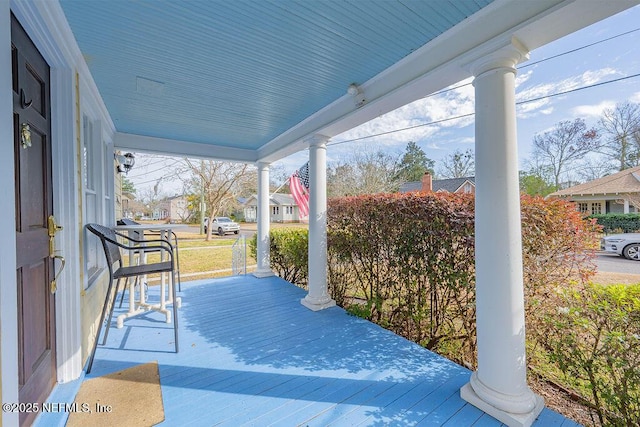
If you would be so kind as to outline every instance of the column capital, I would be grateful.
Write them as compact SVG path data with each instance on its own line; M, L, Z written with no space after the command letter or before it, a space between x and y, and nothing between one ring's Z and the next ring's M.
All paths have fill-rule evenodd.
M322 134L314 134L305 139L304 141L311 146L315 146L317 147L325 145L329 141L330 137L327 136Z
M259 161L255 163L256 167L260 170L264 170L269 168L271 163L269 162L261 161Z
M506 68L515 73L515 66L521 62L529 59L529 51L518 39L512 38L510 43L498 48L487 54L468 63L467 67L476 78L489 71Z

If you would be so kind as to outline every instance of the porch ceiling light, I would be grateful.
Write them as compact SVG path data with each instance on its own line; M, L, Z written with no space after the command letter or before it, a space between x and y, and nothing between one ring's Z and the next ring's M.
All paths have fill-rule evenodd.
M135 156L131 153L127 153L123 155L121 154L114 154L114 157L117 162L117 173L123 173L123 172L127 174L133 167L135 163Z
M361 87L355 83L352 83L348 86L347 93L353 97L354 97L355 105L358 108L365 104L366 101L364 93Z

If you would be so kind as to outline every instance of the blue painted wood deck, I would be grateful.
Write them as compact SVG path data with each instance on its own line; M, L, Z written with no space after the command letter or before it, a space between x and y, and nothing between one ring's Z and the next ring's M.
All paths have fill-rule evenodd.
M164 426L296 426L423 426L436 425L459 426L500 426L499 422L460 399L459 388L469 380L470 371L369 322L350 315L337 307L314 313L299 304L306 291L276 277L259 279L248 275L183 283L180 315L180 353L173 353L173 329L158 313L149 313L126 321L123 329L111 328L107 344L98 348L92 372L86 379L103 375L142 363L158 360L165 414ZM546 408L535 424L542 426L574 426L578 424ZM58 401L79 385L58 385L49 401ZM41 425L53 425L52 413L36 421Z

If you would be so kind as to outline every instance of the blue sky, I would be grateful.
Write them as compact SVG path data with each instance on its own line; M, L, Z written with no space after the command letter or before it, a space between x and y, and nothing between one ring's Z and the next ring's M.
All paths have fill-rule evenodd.
M640 29L640 11L640 6L635 7L531 52L529 60L519 65L516 83L517 101L539 98L640 73ZM356 152L366 150L373 152L383 150L394 155L401 155L409 141L415 141L436 164L436 172L440 159L457 150L474 149L474 117L470 117L364 139L356 142L344 142L350 140L467 114L474 112L474 98L473 87L469 79L454 85L459 88L438 95L426 97L333 138L329 144L327 152L328 162L344 159ZM526 160L530 157L534 135L550 130L559 121L583 118L589 126L595 126L603 110L625 101L640 103L640 76L620 81L520 105L517 109L518 123L518 149L521 169L525 167ZM164 172L154 173L159 162L142 157L129 177L139 190L154 185L150 181ZM305 151L293 155L273 164L291 173L307 161L309 153ZM180 184L163 181L163 187L167 193L179 191ZM634 32L606 41L601 41L630 31ZM565 53L591 44L595 45L570 53Z

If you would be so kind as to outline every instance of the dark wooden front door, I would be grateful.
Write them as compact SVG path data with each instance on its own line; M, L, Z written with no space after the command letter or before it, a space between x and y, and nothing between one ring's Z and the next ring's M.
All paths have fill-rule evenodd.
M50 291L50 283L54 275L54 264L49 255L48 218L53 212L52 191L50 82L49 66L13 15L11 31L12 45L13 105L16 213L18 324L18 369L20 402L43 402L51 391L56 380L54 295ZM20 413L20 425L31 423L36 414Z

